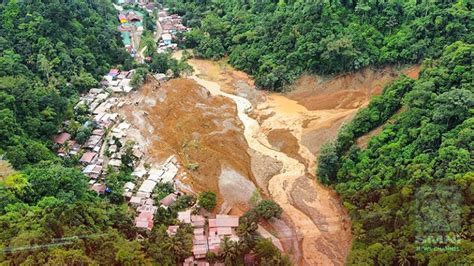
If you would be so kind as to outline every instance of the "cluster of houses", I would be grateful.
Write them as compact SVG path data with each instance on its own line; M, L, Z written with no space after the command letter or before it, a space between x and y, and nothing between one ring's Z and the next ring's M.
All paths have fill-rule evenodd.
M116 69L111 69L109 73L103 77L102 88L91 88L87 94L80 97L79 102L75 105L75 110L82 108L86 108L90 115L89 119L82 126L85 128L90 128L91 133L83 144L72 138L71 134L67 132L61 132L55 136L53 140L57 148L57 154L61 157L67 157L80 156L79 163L83 165L83 173L90 177L90 181L91 189L100 194L106 193L107 188L102 177L105 170L109 166L119 170L122 164L121 157L124 151L120 147L124 147L127 141L126 136L126 131L130 126L128 123L121 121L119 114L114 112L114 108L120 108L125 103L115 96L118 93L129 92L131 89L128 84L131 79L128 78L132 71L125 71L121 72ZM134 158L141 158L144 154L136 144L132 149ZM64 126L68 126L71 121L66 121Z
M137 52L138 47L135 47L135 43L132 38L139 38L144 30L143 21L144 23L144 13L134 10L123 10L119 12L118 17L120 24L118 27L118 31L121 33L122 41L125 47L129 53L134 57Z
M117 0L117 4L122 6L125 5L136 5L142 8L147 10L147 12L153 12L155 5L153 1L154 0Z
M117 69L111 69L108 74L104 76L102 81L101 84L106 87L113 93L129 93L133 88L130 84L132 75L133 75L134 70L128 71L120 71Z
M150 231L153 227L153 219L158 207L169 208L176 200L178 196L178 193L172 193L168 195L155 204L153 197L153 191L158 183L174 183L180 168L180 166L175 156L170 156L164 163L157 167L145 168L143 164L140 164L131 175L135 177L136 182L141 182L141 184L138 188L135 183L131 182L126 183L124 187L124 196L128 201L131 207L135 208L138 215L135 219L135 226L138 228Z
M225 237L227 237L231 240L238 242L239 238L236 233L236 230L239 225L239 217L231 215L217 215L213 218L208 219L201 215L192 215L191 210L185 210L187 211L178 212L178 221L185 224L189 224L194 228L193 247L192 249L193 255L185 260L183 265L195 265L195 263L205 262L206 255L208 252L219 253L221 244ZM167 232L171 236L175 234L180 226L169 226Z
M90 189L100 194L108 192L104 175L105 169L111 167L117 170L121 168L125 149L131 142L127 135L131 125L122 119L113 109L123 107L124 102L115 96L132 90L129 86L129 77L133 71L121 71L112 68L109 73L102 78L102 88L92 88L87 94L80 97L75 109L86 108L90 114L89 120L82 126L92 128L91 134L81 146L68 132L62 132L55 136L53 140L58 147L57 152L59 156L64 157L80 156L79 162L83 165L82 172L90 178ZM153 219L158 207L167 208L176 201L179 193L172 193L155 204L153 197L153 191L157 184L161 182L174 183L180 167L176 157L171 156L162 164L157 167L145 167L144 154L140 146L132 144L130 147L134 170L132 174L134 181L125 183L124 188L124 196L129 202L130 206L136 209L138 215L135 220L136 227L150 231L153 227Z
M182 20L180 16L176 14L168 15L168 9L159 10L158 14L158 18L162 28L162 33L161 40L158 45L158 52L164 52L168 49L177 49L177 44L172 41L176 38L176 34L179 32L184 32L190 29L182 24Z

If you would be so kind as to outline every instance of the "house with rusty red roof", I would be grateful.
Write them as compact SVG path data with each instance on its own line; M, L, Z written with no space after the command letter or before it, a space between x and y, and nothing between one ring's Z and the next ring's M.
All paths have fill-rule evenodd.
M63 132L55 136L53 140L55 144L62 145L67 141L71 139L71 135L70 134L66 132Z
M88 151L84 153L79 161L81 163L86 164L90 164L96 159L97 155L97 153L96 152L92 152Z

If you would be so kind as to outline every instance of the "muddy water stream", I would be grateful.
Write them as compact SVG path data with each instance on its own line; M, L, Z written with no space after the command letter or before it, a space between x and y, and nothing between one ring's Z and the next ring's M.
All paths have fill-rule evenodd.
M341 243L342 252L332 244L330 239L326 239L325 234L339 232L343 227L340 219L336 218L345 215L338 208L334 208L334 197L324 188L307 177L307 166L300 161L274 148L269 142L265 133L258 121L247 114L254 108L248 99L222 91L219 83L201 78L202 70L192 59L191 64L196 72L189 77L208 90L212 95L225 97L234 101L237 107L237 114L244 127L244 135L250 149L260 154L271 158L281 163L281 170L270 178L265 189L269 192L271 198L283 208L288 225L275 223L274 228L278 237L283 241L289 242L286 238L295 236L289 231L288 224L296 231L297 238L300 242L299 246L292 245L292 250L286 250L292 254L296 264L319 265L343 264L350 242L350 233L346 229L345 234L349 236L343 240L347 243ZM284 103L278 106L282 108L287 108L291 112L303 111L305 108L290 100L283 101L278 99ZM305 204L310 209L317 210L315 215L298 209L298 204ZM316 223L315 218L332 224L323 228ZM299 189L303 189L300 200L294 200L294 192ZM302 149L307 161L314 161L314 156L308 156L308 149ZM298 183L304 184L305 188L298 187ZM313 206L321 202L325 202L320 206ZM337 217L329 221L325 220ZM275 98L282 97L274 95ZM306 200L303 195L307 196Z

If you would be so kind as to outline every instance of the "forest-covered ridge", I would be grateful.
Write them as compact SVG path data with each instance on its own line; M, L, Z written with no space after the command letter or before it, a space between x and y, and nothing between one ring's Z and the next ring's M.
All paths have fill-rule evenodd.
M303 73L330 74L347 72L369 66L379 66L389 64L408 64L420 62L423 58L435 58L440 56L445 46L460 40L471 44L473 40L473 21L472 2L463 0L453 1L331 1L312 0L308 1L288 0L241 1L233 0L194 1L180 0L164 0L165 5L182 16L185 24L194 28L183 36L182 46L194 49L196 56L216 59L227 55L231 64L235 67L253 75L258 86L265 89L279 90Z
M474 83L472 58L474 54L474 45L461 42L456 42L446 48L440 59L425 61L423 70L418 80L402 77L385 88L381 96L374 98L367 108L360 110L352 121L342 127L335 141L327 144L322 148L318 163L318 179L324 183L333 186L342 197L351 217L355 239L351 254L348 259L349 264L367 264L390 265L395 264L468 265L473 263L474 245L472 241L474 170L473 166L474 136L473 112L474 104ZM357 138L390 119L390 123L385 124L381 133L371 139L366 149L359 149L355 142ZM403 112L395 114L402 106Z

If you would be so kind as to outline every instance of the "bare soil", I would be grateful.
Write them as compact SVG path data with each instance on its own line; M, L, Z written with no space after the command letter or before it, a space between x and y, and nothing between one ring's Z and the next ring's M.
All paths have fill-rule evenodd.
M270 197L282 206L284 213L282 219L265 224L265 228L279 238L285 250L297 265L343 265L352 244L351 223L336 193L318 183L315 178L316 161L321 145L334 138L343 123L350 120L359 108L367 105L372 95L380 93L384 85L400 74L392 68L375 71L368 69L347 75L327 79L311 76L303 76L287 94L275 94L256 90L251 78L244 73L233 69L223 61L217 62L193 59L188 61L197 72L188 79L178 79L167 82L161 87L150 81L131 98L139 103L127 105L121 112L143 129L144 140L152 157L161 158L173 153L177 154L182 165L188 166L189 177L185 181L196 191L211 190L219 193L219 203L233 207L231 213L240 214L248 208L247 201L253 190L258 189L264 197ZM419 69L415 68L408 71L408 75L417 76Z
M420 66L416 65L399 71L392 67L387 67L377 70L366 68L360 71L328 78L319 77L312 75L304 75L297 80L290 88L290 92L285 95L289 98L295 100L309 110L346 109L359 108L368 102L371 96L380 94L385 85L396 78L402 73L412 78L417 78L420 71Z
M230 100L220 96L213 96L205 89L192 80L186 79L177 79L166 82L161 86L155 81L151 79L133 96L133 100L120 111L136 127L145 134L145 138L149 140L147 152L152 161L159 161L173 154L177 154L180 162L186 169L189 177L182 181L192 186L194 192L209 191L214 191L222 194L219 198L219 205L226 201L231 201L233 206L245 211L248 199L255 188L250 180L254 180L250 169L251 159L247 151L248 147L242 133L242 123L237 119L235 104ZM242 184L240 193L228 194L233 189L228 186L233 182ZM143 120L137 119L136 113L144 113Z

